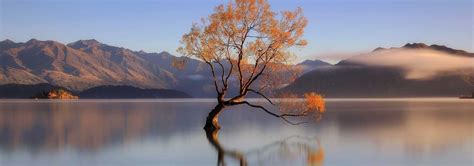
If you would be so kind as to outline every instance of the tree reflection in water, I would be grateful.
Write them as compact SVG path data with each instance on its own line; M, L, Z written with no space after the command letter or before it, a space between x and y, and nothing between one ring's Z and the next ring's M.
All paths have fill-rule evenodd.
M300 136L292 136L281 140L256 149L254 149L244 153L236 150L228 150L220 143L218 138L219 128L212 128L205 127L204 129L209 142L218 153L218 159L217 166L226 165L225 160L226 156L230 157L238 161L241 166L249 165L247 158L256 154L258 165L264 165L264 162L273 162L274 159L282 159L280 160L288 159L292 160L299 157L304 156L306 165L322 165L324 158L324 152L320 145L318 138L311 138ZM325 103L321 96L314 93L306 95L306 102L285 101L279 102L277 106L284 115L294 115L295 113L301 112L303 117L312 114L315 116L309 119L314 122L321 120L322 115L325 111ZM283 118L288 124L297 125L308 122L305 122L292 123L289 119ZM281 165L283 161L279 161L276 163L271 163L268 165ZM295 165L293 160L289 165ZM268 112L264 107L260 107L263 109ZM299 115L292 117L301 117Z
M217 166L223 166L227 165L225 159L229 157L239 162L240 166L244 166L248 165L248 158L256 156L256 162L259 165L280 165L283 163L272 163L275 162L286 162L284 161L277 161L274 159L281 160L290 160L290 162L294 162L294 160L303 157L303 161L309 166L318 166L323 165L324 157L324 150L321 146L318 138L314 137L313 138L296 135L297 136L291 136L281 140L244 152L239 151L235 150L230 150L224 147L220 142L218 136L220 130L216 130L212 131L206 131L206 136L211 146L216 150L218 154L217 161Z
M247 165L247 161L242 153L238 151L228 150L223 147L220 143L218 137L219 130L214 130L212 131L206 130L206 136L208 140L212 147L216 149L218 153L218 161L217 165L219 166L222 165L226 165L225 160L224 160L226 156L228 156L238 160L239 161L241 166L245 166Z

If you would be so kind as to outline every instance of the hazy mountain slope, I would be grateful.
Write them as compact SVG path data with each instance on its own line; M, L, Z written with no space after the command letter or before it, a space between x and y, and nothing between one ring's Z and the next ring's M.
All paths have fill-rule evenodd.
M468 59L474 57L472 53L456 50L443 46L434 45L430 46L423 44L417 43L413 44L408 44L401 48L393 48L387 49L379 48L368 54L356 56L342 61L332 67L316 69L303 75L294 82L281 90L281 92L286 92L302 94L311 91L315 91L323 94L329 97L413 97L436 96L457 96L474 91L474 87L470 86L461 79L462 74L453 70L440 70L444 68L453 66L447 59L444 64L434 63L432 58L438 58L434 54L433 56L422 54L421 56L415 55L403 55L404 52L393 54L381 55L384 56L396 56L388 59L390 62L386 62L376 54L380 51L403 51L407 50L411 53L414 53L410 51L434 51L439 52L453 58L463 57L467 58L464 67L469 67L469 63L474 59ZM408 77L410 73L417 72L424 74L433 71L426 71L431 69L437 73L418 78L412 78ZM474 76L474 62L471 69L465 70ZM400 59L400 62L392 62L398 59ZM411 56L415 56L411 58L407 58Z
M300 94L307 92L313 91L321 93L328 97L415 97L438 96L457 96L469 92L472 88L465 83L459 76L451 75L441 76L426 80L412 80L404 78L404 73L401 69L368 67L334 67L334 68L323 70L314 70L300 77L293 83L283 89L283 91Z
M136 54L147 61L168 71L172 72L177 80L173 86L173 88L183 91L195 97L212 97L216 95L216 93L213 88L211 72L206 64L200 61L190 58L186 58L186 66L182 69L178 69L172 65L176 57L167 52L155 53L148 53L142 51L136 52Z

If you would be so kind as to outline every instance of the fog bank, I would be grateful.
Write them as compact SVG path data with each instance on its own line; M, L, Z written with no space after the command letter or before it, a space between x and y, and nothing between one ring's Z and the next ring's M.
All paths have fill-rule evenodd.
M367 54L353 57L348 59L349 62L359 63L373 66L394 67L398 67L406 70L407 72L405 77L408 79L425 79L430 78L439 73L452 72L458 72L461 70L474 70L474 58L470 57L465 57L444 52L425 49L405 49L402 48L398 49L394 49L380 50Z

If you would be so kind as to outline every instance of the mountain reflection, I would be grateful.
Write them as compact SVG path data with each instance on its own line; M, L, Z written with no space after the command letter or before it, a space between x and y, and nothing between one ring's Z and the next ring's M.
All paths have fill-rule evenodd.
M474 113L472 110L472 103L451 103L415 102L407 102L399 103L395 102L385 103L347 103L331 106L333 112L328 112L323 120L336 122L342 137L350 138L354 141L359 141L363 139L373 142L379 149L393 149L399 144L406 154L418 154L440 152L467 143L472 143L473 137L473 131ZM355 108L364 108L347 111L343 108L349 105ZM452 106L456 104L457 108Z
M157 110L156 105L144 103L140 104L114 103L115 104L93 103L53 103L17 104L15 106L3 105L0 111L0 148L3 150L12 150L25 147L32 152L44 149L49 150L59 150L69 146L79 150L97 150L109 144L123 144L131 140L136 140L146 136L161 135L164 137L175 130L186 131L185 124L176 125L175 119L176 115L180 111L161 111ZM193 122L192 113L189 117L185 115L180 118ZM162 106L158 109L165 110L173 110Z

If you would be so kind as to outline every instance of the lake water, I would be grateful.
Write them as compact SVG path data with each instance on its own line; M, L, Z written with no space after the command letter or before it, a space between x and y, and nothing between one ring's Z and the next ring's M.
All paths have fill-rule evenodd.
M88 100L66 101L31 100L0 100L0 165L59 165L193 165L217 165L219 156L228 165L238 165L241 161L253 165L377 165L474 165L474 100L429 98L427 99L328 99L327 110L318 121L314 120L310 123L294 126L254 109L243 106L227 108L221 116L220 120L222 128L219 132L217 140L209 140L202 128L208 111L214 106L213 100L192 99L188 100Z

